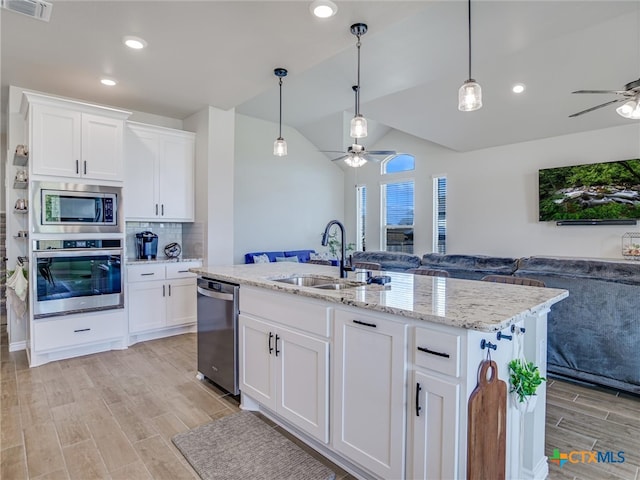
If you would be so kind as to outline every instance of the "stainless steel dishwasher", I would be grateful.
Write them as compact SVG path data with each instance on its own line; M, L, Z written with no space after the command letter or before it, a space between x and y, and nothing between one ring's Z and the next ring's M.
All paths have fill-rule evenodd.
M197 283L197 358L198 378L207 378L229 392L235 395L239 394L238 383L238 300L239 286L204 277L199 277Z

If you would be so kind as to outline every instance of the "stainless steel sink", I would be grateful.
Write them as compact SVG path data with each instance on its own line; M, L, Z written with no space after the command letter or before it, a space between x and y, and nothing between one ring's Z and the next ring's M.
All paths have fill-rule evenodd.
M315 285L314 288L328 290L338 290L354 288L364 286L367 284L360 282L342 281L344 282Z
M315 286L325 284L334 283L337 279L330 277L326 276L308 275L301 275L297 276L271 279L276 282L285 283L298 286Z
M311 287L328 290L340 290L350 288L354 288L366 285L365 283L356 281L325 276L311 275L299 275L290 277L272 279L273 281L283 283L299 286Z

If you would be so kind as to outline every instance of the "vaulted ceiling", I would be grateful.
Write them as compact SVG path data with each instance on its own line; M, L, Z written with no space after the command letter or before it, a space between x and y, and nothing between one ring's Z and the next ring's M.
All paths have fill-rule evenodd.
M457 111L457 89L467 77L467 2L454 0L428 1L336 1L339 13L325 20L311 16L308 1L54 1L50 23L1 9L1 82L4 101L9 85L175 118L185 118L208 105L278 122L278 89L273 67L284 67L290 70L283 87L283 122L298 129L321 149L341 150L350 142L346 130L355 103L351 86L356 80L356 42L348 27L355 22L367 23L370 31L362 37L361 112L373 123L373 140L392 127L459 152L631 123L617 114L613 105L573 119L567 115L613 99L616 95L571 95L577 89L619 89L640 77L640 1L472 1L473 76L483 86L484 108L467 114ZM124 35L137 35L148 41L147 49L132 52L121 44ZM98 83L102 76L110 76L119 82L111 89ZM510 89L515 82L527 85L524 93L516 96Z

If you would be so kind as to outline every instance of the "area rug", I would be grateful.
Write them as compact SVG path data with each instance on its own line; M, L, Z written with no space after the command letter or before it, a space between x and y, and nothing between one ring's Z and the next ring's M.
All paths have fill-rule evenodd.
M242 411L188 431L174 436L172 441L203 480L278 480L282 479L299 480L335 480L335 473L249 411Z

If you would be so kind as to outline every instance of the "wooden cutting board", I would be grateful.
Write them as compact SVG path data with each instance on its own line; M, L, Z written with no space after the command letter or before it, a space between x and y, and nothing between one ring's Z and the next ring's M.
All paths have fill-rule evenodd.
M482 362L480 366L477 386L469 398L468 411L468 421L467 480L504 480L506 475L506 418L507 386L505 382L499 379L497 366L494 361L488 360Z

